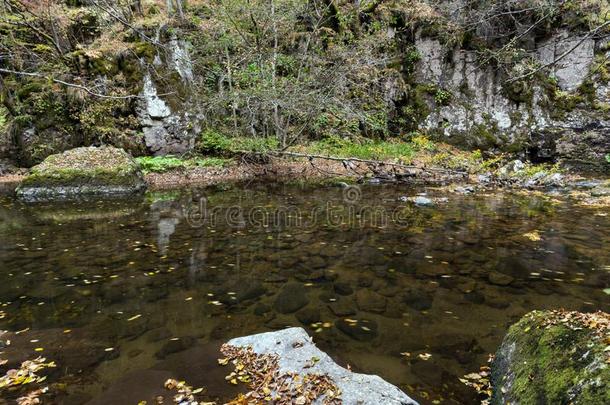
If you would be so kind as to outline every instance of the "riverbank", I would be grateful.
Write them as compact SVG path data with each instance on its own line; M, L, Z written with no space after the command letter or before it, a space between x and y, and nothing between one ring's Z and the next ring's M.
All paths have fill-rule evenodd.
M132 166L136 168L138 181L150 191L159 191L195 187L193 188L253 182L279 183L350 184L390 184L444 187L449 192L468 193L501 189L529 192L536 191L568 193L582 205L598 207L610 207L610 183L606 177L581 174L558 164L536 164L522 161L506 155L484 156L478 151L463 151L446 144L434 143L422 136L408 142L400 143L390 141L368 142L360 145L350 142L338 146L320 142L297 146L282 151L262 145L246 143L240 140L233 140L206 155L141 157L127 159L129 164L115 164L113 171L122 172ZM5 165L0 176L0 194L13 195L17 188L35 184L36 190L52 188L61 177L65 188L81 190L104 181L106 177L114 182L112 175L102 176L109 158L104 155L111 152L117 156L127 156L121 149L94 148L77 148L49 158L42 164L29 169ZM47 165L57 172L43 176L39 174ZM90 166L99 163L100 167L94 168Z
M145 171L144 179L149 190L164 190L189 187L201 187L257 181L285 183L293 182L348 183L391 183L442 186L452 187L469 193L477 189L490 189L501 188L523 190L573 190L573 194L589 204L610 205L610 192L607 179L551 169L547 166L528 165L517 160L511 161L496 168L488 168L487 164L477 163L464 164L456 169L426 164L427 158L419 159L408 165L391 160L374 162L358 158L329 159L319 158L265 156L264 161L233 160L225 159L221 163L207 166L187 165ZM12 194L27 176L28 169L18 168L11 173L0 175L0 194Z

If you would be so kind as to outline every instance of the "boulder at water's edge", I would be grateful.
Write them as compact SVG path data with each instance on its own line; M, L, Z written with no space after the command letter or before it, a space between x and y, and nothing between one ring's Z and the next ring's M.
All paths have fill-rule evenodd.
M417 403L399 389L378 376L354 373L338 365L325 353L317 348L305 329L294 327L278 331L258 334L229 340L228 345L243 348L251 347L254 353L261 355L277 355L279 359L279 374L294 373L302 378L309 374L328 376L340 391L342 404L397 405L417 405Z
M58 200L89 196L123 196L142 192L146 187L139 164L124 150L107 146L101 147L84 147L72 149L62 153L49 156L40 164L32 168L30 173L17 189L17 196L23 200L32 201Z
M555 311L534 311L526 315L510 328L496 354L492 367L491 381L493 389L492 404L610 404L610 314L602 312L584 313L557 310Z

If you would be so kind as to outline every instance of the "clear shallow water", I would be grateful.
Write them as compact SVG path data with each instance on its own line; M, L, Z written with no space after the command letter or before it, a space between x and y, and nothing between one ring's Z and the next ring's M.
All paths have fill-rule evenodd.
M225 399L235 392L221 377L228 371L215 365L218 344L233 337L290 326L304 326L323 350L356 371L378 374L423 403L473 403L477 397L457 379L478 369L497 348L509 325L530 310L561 307L583 311L610 310L610 299L602 290L610 286L610 219L607 210L576 207L564 196L524 196L505 193L462 196L428 189L430 196L449 198L435 207L415 207L397 198L423 191L394 186L367 186L357 189L292 186L252 185L238 188L149 194L141 201L23 205L6 198L0 201L0 300L5 316L0 321L0 328L8 330L11 343L0 357L9 359L8 367L41 354L59 365L49 373L54 403L135 403L159 392L164 379L172 376L189 380L194 386L208 385L211 393Z

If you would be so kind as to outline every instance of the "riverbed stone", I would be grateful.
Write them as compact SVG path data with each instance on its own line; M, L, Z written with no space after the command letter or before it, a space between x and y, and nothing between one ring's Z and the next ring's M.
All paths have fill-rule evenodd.
M413 288L406 291L405 292L402 297L402 301L409 306L414 309L420 311L426 310L432 307L433 300L433 296L426 292L418 289Z
M378 324L373 320L364 318L352 319L347 318L345 319L339 319L335 321L335 326L342 332L353 339L360 341L369 341L377 337L378 333Z
M321 320L321 314L319 308L304 308L295 313L295 317L304 325L308 326Z
M353 289L349 283L345 282L337 282L333 284L333 286L334 290L337 294L347 296L345 295L350 295L353 293Z
M374 291L367 289L362 289L357 291L355 295L356 302L359 308L363 311L371 312L376 313L382 313L386 310L387 301L385 297L378 293Z
M30 173L17 189L17 196L23 200L29 201L63 199L69 199L88 196L122 196L140 193L146 188L142 173L139 164L124 150L107 146L102 147L84 147L72 149L62 153L49 156L40 164L32 168Z
M312 340L302 328L290 328L279 331L264 333L230 340L227 344L238 347L251 347L256 354L274 354L279 356L279 374L294 373L303 377L308 374L328 375L341 392L342 403L349 404L376 405L380 404L389 405L416 405L416 402L396 387L388 383L378 376L354 373L336 364L328 355L317 348ZM312 363L312 358L319 359Z
M511 284L514 280L515 279L511 276L497 271L491 271L488 275L488 279L490 283L497 285L504 286Z
M608 341L610 337L610 314L600 312L589 314L558 310L554 311L532 311L510 328L499 349L492 364L491 382L493 387L492 404L528 404L533 403L560 404L598 404L607 403L610 398L610 368L608 364Z
M262 296L267 292L267 288L261 283L262 282L249 280L243 287L239 289L236 296L236 301L241 302L251 300L253 300Z
M274 308L278 313L286 314L295 312L307 305L309 301L305 291L306 287L301 284L295 283L287 283L282 289L276 298L274 304Z
M342 298L334 302L328 303L328 307L335 316L341 317L348 316L352 315L356 313L356 309L353 301L346 299Z
M174 338L170 339L162 346L160 350L155 353L155 357L162 359L166 357L167 355L179 352L187 349L191 347L196 343L196 339L190 336L183 336L185 337Z

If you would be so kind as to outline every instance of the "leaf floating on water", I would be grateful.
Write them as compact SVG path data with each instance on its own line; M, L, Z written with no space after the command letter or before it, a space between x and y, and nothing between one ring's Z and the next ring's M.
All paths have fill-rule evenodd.
M51 361L52 362L45 363L46 359L42 357L39 357L33 360L24 361L18 370L9 370L4 376L0 377L0 388L6 388L28 384L34 382L43 382L47 377L37 375L37 372L46 368L56 367L55 363Z
M604 293L610 295L610 288L607 288L603 290Z
M47 392L48 392L48 387L45 387L41 389L38 389L29 393L25 396L17 398L16 402L17 402L18 405L33 405L42 404L42 400L38 397L41 395Z
M128 321L132 321L137 319L141 317L142 316L141 314L137 314L137 315L131 317L126 320Z
M536 230L523 234L523 236L531 240L532 241L540 241L541 239L541 235L540 237L539 231Z
M428 353L422 353L417 356L422 360L426 361L430 359L432 355Z

